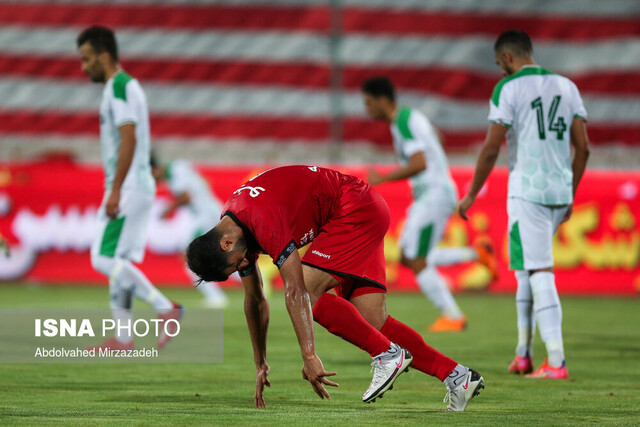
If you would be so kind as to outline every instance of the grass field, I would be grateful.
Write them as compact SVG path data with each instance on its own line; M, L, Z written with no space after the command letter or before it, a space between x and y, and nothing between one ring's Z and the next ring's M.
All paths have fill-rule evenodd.
M439 381L414 370L400 377L394 389L374 404L363 404L360 397L371 380L369 355L316 327L317 350L327 369L338 371L339 389L331 389L332 401L321 401L300 377L301 362L297 345L281 292L272 296L268 351L272 388L266 390L266 411L252 408L255 382L251 347L242 309L242 292L232 290L230 307L224 312L224 363L217 364L0 364L0 425L44 423L58 425L191 424L251 425L255 424L336 425L587 425L640 425L640 312L637 299L592 298L563 298L565 345L571 378L565 381L536 381L508 375L505 369L511 358L515 341L515 310L512 296L460 295L459 302L471 321L468 330L458 334L425 335L427 342L451 357L478 370L485 378L486 389L475 399L464 413L442 413L445 388ZM5 284L0 286L0 308L107 308L107 289L92 287L39 287ZM421 332L437 314L431 305L418 294L394 294L388 298L389 312ZM167 289L166 294L188 307L200 307L200 293L187 289ZM536 344L536 366L541 360L544 350L539 340Z

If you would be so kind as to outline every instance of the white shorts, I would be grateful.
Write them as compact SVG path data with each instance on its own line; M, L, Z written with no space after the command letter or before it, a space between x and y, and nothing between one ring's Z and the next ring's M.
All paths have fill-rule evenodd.
M155 195L140 190L122 189L118 217L113 220L106 215L105 207L108 194L106 194L98 211L98 216L96 226L96 233L91 248L91 256L101 255L109 257L117 257L140 263L144 258L151 208Z
M455 197L444 194L442 195L436 195L420 200L414 201L408 209L406 218L400 240L400 246L405 256L410 259L426 258L429 253L434 246L439 243L443 235L448 221L455 208Z
M520 198L507 198L507 207L509 226L509 236L510 270L533 270L553 267L554 263L552 249L552 240L554 234L567 211L568 206L547 206L527 201Z

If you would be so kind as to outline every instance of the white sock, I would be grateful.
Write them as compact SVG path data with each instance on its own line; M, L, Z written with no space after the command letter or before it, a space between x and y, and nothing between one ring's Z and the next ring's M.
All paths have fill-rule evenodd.
M476 250L470 247L435 247L428 256L428 264L434 266L443 266L478 260L477 259L477 254Z
M168 311L172 308L172 302L157 290L138 268L133 265L130 261L120 258L115 258L92 254L91 258L92 266L109 278L110 286L114 285L114 295L117 289L124 291L131 291L137 297L145 301L151 305L160 313L164 313Z
M448 286L445 281L435 268L428 266L417 275L417 281L422 291L445 316L454 319L459 319L464 316L455 301Z
M118 281L122 289L133 291L134 295L151 305L158 313L163 314L172 309L173 305L170 300L163 295L146 277L141 271L128 260L117 258L112 274Z
M548 359L548 364L552 367L559 367L563 365L564 361L564 354L561 323L562 323L562 311L560 302L555 283L555 277L553 273L549 272L537 272L530 276L529 279L533 295L535 315L540 331L541 338L544 342L547 349Z
M117 280L110 280L109 283L110 305L112 314L112 318L116 323L116 325L131 325L132 319L132 314L131 310L132 306L132 292L121 289ZM120 342L124 344L130 343L133 339L130 333L130 329L121 329L116 327L115 334L115 338Z
M515 353L519 357L533 356L533 340L535 333L535 315L533 309L533 299L528 272L523 270L516 270L515 275L517 282L516 302L518 334L518 341Z

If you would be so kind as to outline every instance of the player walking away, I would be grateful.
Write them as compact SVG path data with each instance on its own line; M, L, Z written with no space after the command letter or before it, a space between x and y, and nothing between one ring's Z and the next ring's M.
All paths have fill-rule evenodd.
M170 216L180 207L187 206L190 210L194 218L189 239L185 241L185 247L193 239L203 234L216 224L221 215L222 205L213 194L206 180L201 176L190 162L178 159L166 164L160 164L152 154L150 163L153 176L157 182L167 181L170 192L173 196L173 200L169 207L164 211L162 216L166 218ZM206 306L213 308L223 308L227 306L228 300L221 288L214 282L202 282L196 287L204 294ZM185 266L187 272L194 281L198 278Z
M98 215L96 235L91 248L91 261L94 268L109 278L110 303L114 320L124 322L131 321L132 296L136 296L152 305L157 311L160 318L165 320L179 317L181 307L169 300L155 288L133 262L141 262L144 256L150 210L155 193L155 185L149 165L150 145L150 135L148 109L145 96L139 83L125 72L120 66L116 41L113 32L107 28L95 26L84 30L77 38L77 45L82 61L82 69L94 83L105 83L100 109L100 135L103 163L105 174L105 193ZM107 339L102 348L123 349L133 348L133 337L125 334L117 334L115 338ZM169 335L161 335L157 347L163 347L169 339Z
M510 30L499 36L494 46L495 60L506 76L496 85L490 102L489 129L478 159L469 193L459 203L458 212L464 218L493 167L503 140L506 135L509 154L509 177L507 207L509 222L510 268L514 270L517 282L516 305L517 309L518 339L515 357L508 370L520 375L533 371L532 348L535 319L538 324L548 357L538 370L528 376L535 378L569 378L565 360L561 324L562 312L553 271L552 238L559 224L569 219L575 194L584 171L589 153L586 129L586 112L576 85L568 79L553 73L537 65L532 56L532 44L527 34L518 30ZM574 146L575 154L571 162L570 143Z
M255 406L264 408L263 387L269 386L266 344L269 310L256 260L260 252L267 253L279 269L285 288L286 305L298 339L304 363L302 373L320 397L331 398L324 385L338 386L326 377L337 374L325 370L315 351L313 319L332 333L368 352L373 358L374 379L363 396L363 402L371 402L392 388L395 380L410 365L445 382L450 411L462 411L483 386L483 378L476 372L454 361L428 346L416 331L387 315L385 298L386 290L384 251L384 237L389 225L389 210L383 198L370 186L358 178L315 166L287 166L269 170L251 179L234 192L225 205L220 222L210 231L192 242L187 251L188 266L203 280L223 281L234 271L239 271L245 290L245 311L252 341L257 372ZM297 249L307 244L311 244L301 261ZM335 289L336 294L328 293L329 289Z
M441 317L427 329L432 332L462 331L466 326L467 320L453 297L447 284L435 267L439 265L460 263L478 260L489 268L495 280L498 273L497 263L491 242L487 240L477 240L475 247L445 248L433 248L441 240L448 220L454 210L458 198L456 187L450 175L447 159L441 146L437 132L425 115L418 110L396 106L394 86L387 77L373 77L362 83L362 89L367 113L372 119L390 122L395 151L402 165L385 175L370 169L368 180L370 184L375 185L390 181L409 179L414 200L410 207L400 240L402 250L401 263L412 270L422 291L441 312Z

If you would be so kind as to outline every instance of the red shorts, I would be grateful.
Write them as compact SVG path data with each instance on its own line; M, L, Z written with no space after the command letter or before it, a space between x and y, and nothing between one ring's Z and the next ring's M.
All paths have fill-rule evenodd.
M334 210L333 215L325 226L321 228L302 259L303 263L329 273L341 282L336 289L337 294L346 299L367 293L386 292L386 267L384 255L384 237L389 227L390 217L388 206L380 194L367 184L360 180L346 184L343 188L339 205Z

